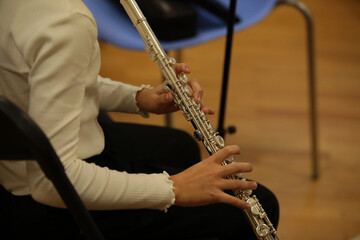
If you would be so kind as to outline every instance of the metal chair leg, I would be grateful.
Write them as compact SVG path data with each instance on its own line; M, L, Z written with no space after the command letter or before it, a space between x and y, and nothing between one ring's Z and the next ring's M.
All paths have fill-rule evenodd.
M317 117L316 90L315 67L314 37L314 24L312 15L310 11L306 5L302 2L297 0L278 0L276 5L286 4L294 7L300 11L304 16L306 20L307 26L308 62L309 76L309 90L310 124L311 143L312 153L312 179L315 180L319 178L318 150L317 127Z

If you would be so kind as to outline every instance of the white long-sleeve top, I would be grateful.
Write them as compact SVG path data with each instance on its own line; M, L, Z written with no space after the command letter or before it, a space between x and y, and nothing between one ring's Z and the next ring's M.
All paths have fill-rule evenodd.
M100 52L97 40L97 28L93 17L81 0L0 0L0 94L11 100L24 111L28 113L46 134L63 164L69 177L88 209L94 210L148 208L165 210L175 202L172 182L167 174L131 174L116 171L90 164L82 160L100 153L104 147L104 138L102 130L97 121L98 110L139 113L135 100L135 94L141 88L100 77L98 74L100 66ZM52 184L46 178L35 161L0 161L0 184L16 195L31 195L37 201L51 206L64 207L63 203Z

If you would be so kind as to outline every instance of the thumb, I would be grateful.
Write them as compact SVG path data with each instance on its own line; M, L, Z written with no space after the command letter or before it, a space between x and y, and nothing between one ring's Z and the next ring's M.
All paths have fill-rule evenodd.
M173 97L171 93L172 92L164 92L164 94L162 94L163 96L162 98L164 103L169 103L173 101Z
M168 92L165 90L165 82L161 83L163 84L158 85L155 89L155 93L160 95L161 94Z

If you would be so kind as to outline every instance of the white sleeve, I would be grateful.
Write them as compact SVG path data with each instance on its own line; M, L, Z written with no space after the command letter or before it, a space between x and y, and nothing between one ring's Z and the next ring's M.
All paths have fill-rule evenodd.
M62 162L71 181L88 209L97 209L101 210L110 209L148 208L165 210L175 202L171 181L166 173L160 174L131 174L111 170L88 163L78 158L77 151L79 140L79 131L81 123L80 117L83 111L84 93L86 89L88 65L94 55L97 34L95 24L92 19L81 14L69 14L68 16L49 19L36 26L30 34L24 33L31 30L18 28L17 37L20 50L24 55L24 59L31 68L29 79L30 96L29 105L29 114L46 134ZM26 163L27 177L32 195L35 200L48 205L59 207L64 207L63 203L52 184L46 179L36 162L30 161Z
M149 87L148 85L136 86L117 81L114 81L108 78L104 78L99 75L98 77L99 93L100 109L104 111L113 111L131 113L136 113L140 114L144 117L148 117L149 114L140 110L137 105L135 98L137 92L144 88Z

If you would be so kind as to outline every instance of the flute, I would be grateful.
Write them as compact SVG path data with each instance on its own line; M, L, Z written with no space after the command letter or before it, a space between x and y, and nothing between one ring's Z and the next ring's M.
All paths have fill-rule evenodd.
M187 84L187 78L185 74L181 74L177 76L173 68L174 64L176 63L175 59L168 57L166 53L163 49L148 23L141 10L138 6L135 0L120 0L120 1L132 22L138 31L145 44L145 51L149 53L152 61L156 62L162 74L166 80L165 88L172 93L175 103L179 108L187 121L190 121L194 128L194 137L203 143L210 155L215 153L225 147L225 140L215 131L210 122L204 113L200 108L200 104L197 104L192 97L191 91ZM255 195L252 195L252 190L234 190L233 192L236 197L250 204L250 209L244 211L256 236L260 240L280 240L276 230ZM222 165L235 164L234 156L230 156L222 162ZM226 177L226 178L246 181L241 173Z

